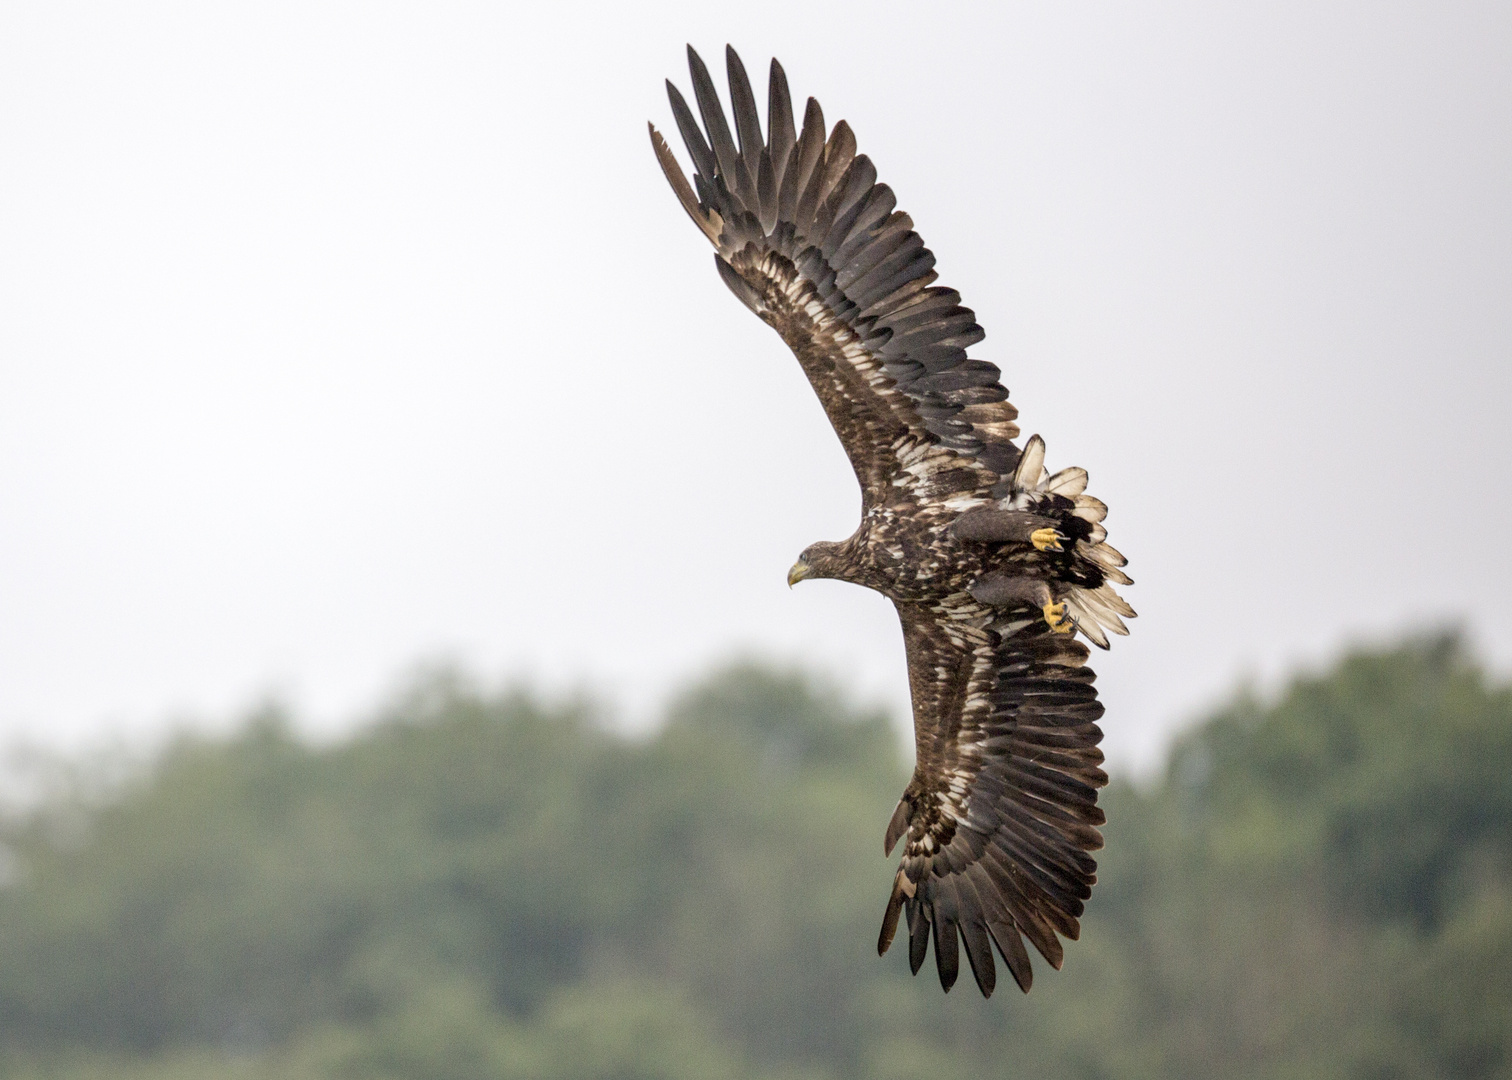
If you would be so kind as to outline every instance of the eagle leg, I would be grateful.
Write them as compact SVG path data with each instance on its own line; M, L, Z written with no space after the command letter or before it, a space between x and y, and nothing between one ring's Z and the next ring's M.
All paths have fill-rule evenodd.
M1002 608L1023 607L1038 607L1051 631L1057 633L1069 633L1076 629L1076 623L1070 614L1066 602L1056 602L1048 582L1042 579L1025 575L1016 576L1000 572L986 575L969 588L970 595L979 602Z
M1048 582L1041 578L997 572L986 575L970 586L969 593L976 600L994 607L1032 607L1044 610L1053 605L1054 599Z
M1038 538L1048 533L1066 539L1056 527L1057 523L1053 518L1025 511L990 508L978 508L964 513L950 525L949 534L958 541L1032 543L1040 550L1046 550Z

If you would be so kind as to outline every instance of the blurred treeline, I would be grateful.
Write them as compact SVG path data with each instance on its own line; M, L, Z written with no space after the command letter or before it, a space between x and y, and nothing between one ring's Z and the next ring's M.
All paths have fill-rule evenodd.
M907 775L896 729L808 677L749 666L723 670L682 695L654 736L616 736L587 707L548 705L524 692L485 697L450 679L426 681L350 742L312 748L269 712L230 741L184 740L141 774L103 786L82 775L6 825L0 919L0 1078L435 1078L842 1078L961 1077L1110 1078L1512 1077L1512 691L1493 684L1451 637L1353 655L1264 703L1244 693L1177 744L1161 778L1111 787L1101 881L1063 973L1040 971L1028 998L1008 983L984 1003L969 978L944 998L931 968L910 979L903 948L879 961L873 945L894 863L880 855L882 831Z

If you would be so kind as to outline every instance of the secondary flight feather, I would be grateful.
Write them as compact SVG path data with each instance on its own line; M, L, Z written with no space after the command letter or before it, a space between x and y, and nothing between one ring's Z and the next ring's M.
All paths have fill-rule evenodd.
M838 435L862 488L862 520L852 537L808 546L789 573L789 583L823 576L861 584L890 597L899 613L906 649L916 736L916 768L885 831L885 851L905 842L882 921L878 952L886 952L904 920L915 974L933 942L940 983L948 991L957 979L962 944L979 989L990 996L997 981L993 945L1024 992L1033 980L1025 938L1057 969L1063 961L1062 937L1075 940L1097 866L1089 853L1101 847L1101 713L1081 636L1102 648L1134 613L1113 587L1129 583L1123 557L1106 542L1104 503L1085 493L1087 472L1075 467L1047 474L1044 442L1037 435L1018 445L1017 415L995 365L966 355L985 335L957 292L936 284L935 260L843 119L827 132L821 106L810 97L798 128L783 67L771 61L765 134L747 73L734 49L726 50L731 125L706 66L690 46L688 56L696 114L672 82L666 83L675 122L693 165L691 181L653 125L652 147L682 207L715 249L716 269L730 291L782 337L798 358Z

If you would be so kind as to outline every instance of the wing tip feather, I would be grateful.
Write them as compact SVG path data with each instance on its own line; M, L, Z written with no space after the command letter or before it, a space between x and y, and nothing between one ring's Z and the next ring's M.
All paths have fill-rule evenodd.
M717 247L722 229L722 222L717 212L711 208L706 212L702 209L692 188L665 139L652 122L648 121L648 130L654 153L663 172L684 210L710 241Z

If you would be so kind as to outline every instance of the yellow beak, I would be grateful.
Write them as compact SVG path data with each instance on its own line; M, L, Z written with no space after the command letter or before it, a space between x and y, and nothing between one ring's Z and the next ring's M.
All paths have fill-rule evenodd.
M807 563L800 559L792 566L788 573L787 580L790 588L800 581L808 577L811 569Z

